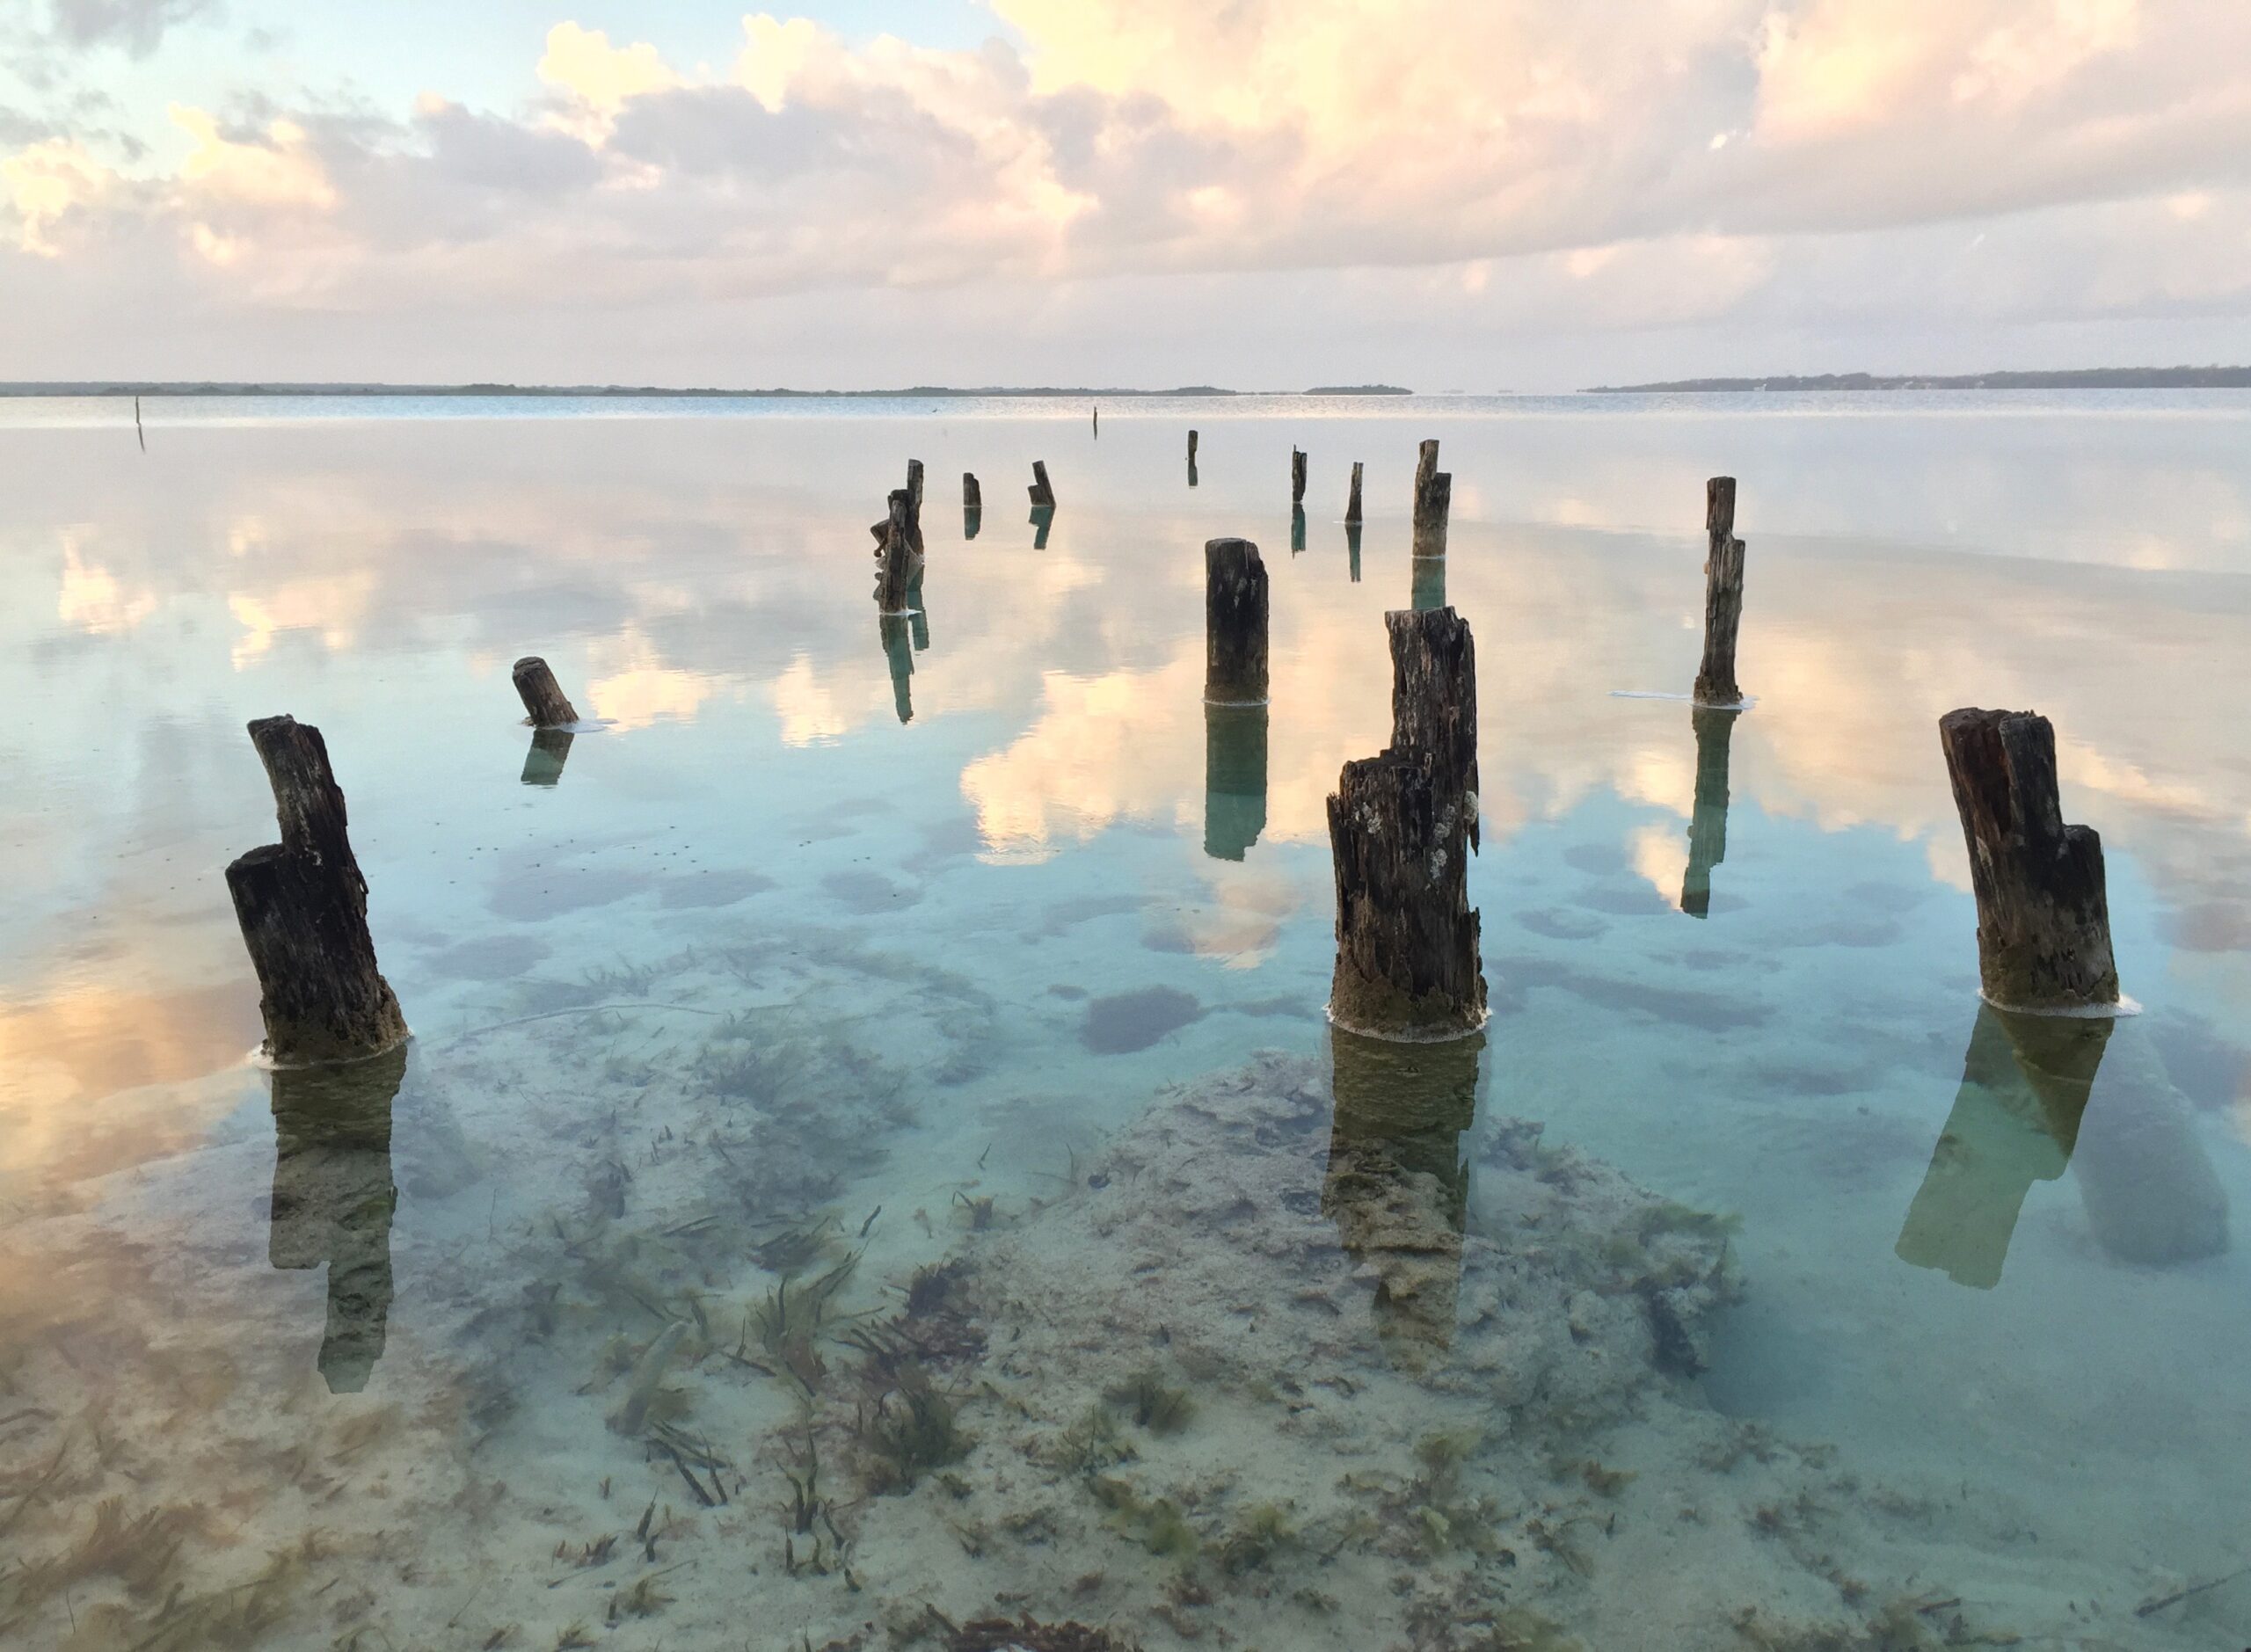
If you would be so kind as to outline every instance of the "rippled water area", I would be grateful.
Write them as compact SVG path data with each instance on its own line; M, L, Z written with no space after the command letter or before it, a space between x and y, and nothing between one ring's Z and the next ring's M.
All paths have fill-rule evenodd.
M1141 400L903 402L151 400L142 448L124 402L0 402L0 1647L121 1652L216 1648L1024 1652L2243 1648L2251 1637L2251 395ZM1326 798L1392 732L1386 611L1446 605L1474 631L1481 722L1476 906L1490 1022L1453 1044L1380 1044L1328 1024L1336 908ZM2101 833L2125 1018L2042 1027L1984 1007L1968 861L1936 729L1960 705L2036 710L2054 721L2065 817ZM414 1037L373 1061L273 1071L224 869L277 831L249 720L285 712L321 730L345 796L376 952ZM1270 702L1206 708L1204 544L1251 538L1271 581ZM1705 479L1736 476L1747 568L1737 714L1690 706L1704 622ZM912 615L878 615L869 531L921 460L927 565ZM1454 486L1446 556L1410 557L1417 443L1438 438ZM522 655L543 655L586 721L535 735L510 680ZM1365 462L1366 521L1342 521L1352 462ZM1059 504L1028 509L1035 460Z

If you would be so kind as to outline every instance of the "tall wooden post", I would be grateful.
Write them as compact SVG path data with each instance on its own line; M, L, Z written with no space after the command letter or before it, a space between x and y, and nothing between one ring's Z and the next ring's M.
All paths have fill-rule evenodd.
M1486 1017L1486 990L1480 961L1478 914L1467 904L1468 820L1464 799L1448 796L1435 782L1430 755L1388 751L1376 757L1346 762L1328 806L1337 900L1337 950L1329 1014L1337 1025L1373 1037L1418 1042L1458 1037L1480 1028Z
M924 497L924 464L919 459L910 459L908 464L907 490L910 495L914 510L918 518Z
M512 679L528 715L528 721L535 728L567 727L579 721L578 713L559 686L550 668L543 658L533 656L520 659L512 668Z
M1188 433L1187 448L1187 466L1188 485L1191 488L1198 486L1198 432L1191 428Z
M1451 608L1394 611L1384 615L1393 664L1391 749L1410 755L1428 756L1433 782L1441 796L1464 802L1468 842L1474 850L1479 846L1476 675L1474 641L1468 624Z
M1031 506L1036 509L1055 509L1057 502L1044 461L1036 461L1033 465L1034 481L1029 490Z
M1740 712L1730 709L1697 705L1692 708L1692 721L1697 756L1687 860L1680 900L1682 912L1700 919L1708 916L1712 869L1724 860L1730 792L1730 766L1732 728Z
M1707 596L1704 651L1692 697L1701 705L1738 706L1744 697L1736 679L1736 649L1742 609L1745 563L1745 543L1733 536L1737 484L1733 477L1719 477L1708 481L1708 525Z
M964 540L974 540L981 526L981 489L974 473L964 472L963 479Z
M346 807L318 730L286 716L252 721L248 728L274 794L281 842L252 849L227 867L226 878L247 950L261 987L266 1052L276 1064L291 1066L365 1058L395 1047L409 1035L397 1000L379 970L367 921L367 888L348 841Z
M2097 832L2061 819L2052 724L2039 715L1966 708L1949 712L1940 721L1941 744L1966 841L1978 915L1978 933L1984 995L1991 1002L2012 1009L2082 1009L2117 1004L2121 993L2111 944L2102 853Z
M1292 452L1291 469L1292 480L1292 499L1293 506L1301 505L1306 491L1308 455L1302 451L1293 447Z
M1351 469L1348 500L1344 520L1349 525L1359 525L1363 520L1362 499L1363 462L1354 461Z
M875 596L880 614L902 615L911 608L911 588L919 575L923 559L919 551L910 491L903 489L892 491L882 542L876 549L877 576Z
M1421 442L1415 481L1412 520L1412 555L1420 557L1437 557L1446 554L1451 493L1451 474L1437 470L1439 444L1435 439Z
M1207 660L1206 701L1213 705L1263 704L1268 698L1269 579L1256 543L1239 538L1217 538L1206 545Z

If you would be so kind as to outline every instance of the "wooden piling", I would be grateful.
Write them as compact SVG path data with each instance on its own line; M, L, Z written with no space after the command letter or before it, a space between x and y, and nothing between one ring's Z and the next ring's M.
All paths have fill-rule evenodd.
M1293 447L1292 452L1291 468L1292 484L1292 499L1293 506L1301 505L1306 491L1308 456L1304 452Z
M266 1052L276 1064L293 1066L366 1058L398 1045L409 1034L397 999L379 969L367 921L367 887L349 844L346 804L319 731L286 716L252 721L248 729L274 794L281 841L249 851L228 867L225 876L245 944L260 986Z
M1029 490L1031 506L1036 509L1055 509L1057 502L1044 461L1036 461L1033 465L1034 481Z
M908 462L907 488L914 510L918 518L924 497L924 464L919 459L910 459Z
M1719 477L1708 481L1708 521L1707 598L1704 651L1692 696L1697 703L1717 706L1738 706L1744 698L1736 679L1736 649L1742 609L1745 563L1745 543L1733 536L1737 484L1733 477Z
M910 588L920 574L922 560L917 542L911 493L907 488L892 491L883 541L876 549L877 574L875 597L880 613L887 615L905 614L911 606Z
M567 727L579 722L579 715L560 688L548 664L540 657L531 656L520 659L512 668L513 681L528 714L528 721L535 728Z
M1362 521L1362 494L1363 462L1355 461L1351 468L1348 500L1344 519L1347 525L1359 525Z
M1191 468L1197 462L1199 434L1198 430L1191 428L1187 434L1187 458Z
M1480 962L1478 915L1466 902L1468 820L1464 802L1436 784L1430 754L1391 752L1345 763L1327 806L1337 897L1337 951L1329 1011L1335 1024L1366 1036L1409 1042L1458 1037L1480 1027L1486 1018L1486 989Z
M963 475L963 506L965 512L981 513L981 489L975 474L965 471Z
M1213 705L1262 704L1268 697L1269 579L1256 543L1239 538L1216 538L1206 545L1207 660L1206 701Z
M1940 722L1941 744L1966 840L1978 916L1978 934L1984 996L1991 1002L2013 1009L2079 1009L2116 1005L2121 996L2111 943L2103 860L2099 836L2092 827L2062 822L2051 724L2036 714L1964 708L1948 713Z
M1412 555L1433 558L1446 554L1451 493L1451 474L1437 470L1439 444L1435 439L1421 442L1415 480L1412 512Z
M1464 808L1469 847L1479 848L1476 677L1474 642L1468 623L1448 606L1435 609L1392 611L1384 615L1393 665L1391 750L1428 758L1439 796Z

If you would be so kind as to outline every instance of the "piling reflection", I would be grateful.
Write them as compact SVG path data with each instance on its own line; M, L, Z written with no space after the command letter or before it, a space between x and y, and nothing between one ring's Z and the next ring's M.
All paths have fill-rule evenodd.
M1981 1290L1998 1284L2022 1205L2034 1182L2056 1180L2073 1166L2088 1226L2102 1250L2119 1261L2145 1264L2179 1263L2226 1249L2228 1201L2196 1135L2193 1113L2138 1029L2112 1018L2029 1015L1981 1004L1965 1058L1963 1084L1894 1248L1900 1259Z
M521 775L521 784L551 788L558 783L575 738L568 729L542 728L534 730Z
M1046 549L1050 531L1055 513L1055 506L1043 506L1031 508L1029 520L1036 530L1032 548L1036 549Z
M1377 1274L1373 1306L1379 1335L1393 1364L1410 1369L1452 1346L1470 1173L1460 1143L1475 1119L1483 1032L1440 1043L1417 1044L1373 1039L1332 1027L1334 1115L1321 1204L1348 1254Z
M1187 484L1190 488L1196 488L1198 484L1198 473L1197 461L1191 455L1187 463Z
M964 537L965 541L973 541L978 537L981 526L981 508L965 506L963 520Z
M886 660L894 695L894 710L901 724L910 723L914 716L911 681L914 673L912 615L901 614L878 615L879 641Z
M926 565L918 564L908 586L907 600L909 628L913 648L916 651L927 651L931 643L925 590Z
M1361 582L1362 523L1348 522L1345 528L1348 550L1351 582L1356 584Z
M1446 559L1442 556L1431 557L1417 556L1411 558L1412 578L1410 608L1417 611L1429 611L1446 607Z
M1291 534L1291 549L1293 554L1303 553L1307 544L1307 520L1305 512L1301 506L1295 506L1293 511Z
M1241 862L1265 828L1267 815L1269 708L1265 705L1216 705L1206 703L1206 746L1204 852L1213 858Z
M1733 727L1739 710L1696 705L1691 711L1697 755L1693 813L1689 828L1689 852L1680 899L1681 911L1700 919L1708 916L1712 869L1725 859L1730 786L1730 750Z
M361 1392L383 1351L393 1289L390 1238L397 1199L391 1161L392 1107L405 1073L410 1047L403 1045L368 1060L274 1072L271 1103L276 1128L276 1158L273 1181L268 1258L277 1270L328 1269L326 1324L317 1366L332 1394Z

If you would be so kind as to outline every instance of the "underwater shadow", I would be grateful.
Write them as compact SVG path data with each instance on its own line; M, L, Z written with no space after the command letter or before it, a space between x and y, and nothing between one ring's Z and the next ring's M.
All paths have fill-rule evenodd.
M277 1270L328 1268L326 1325L317 1364L331 1394L361 1393L383 1352L393 1285L390 1239L397 1197L392 1172L392 1111L409 1059L409 1045L366 1060L273 1072L272 1098L276 1139L268 1259Z

